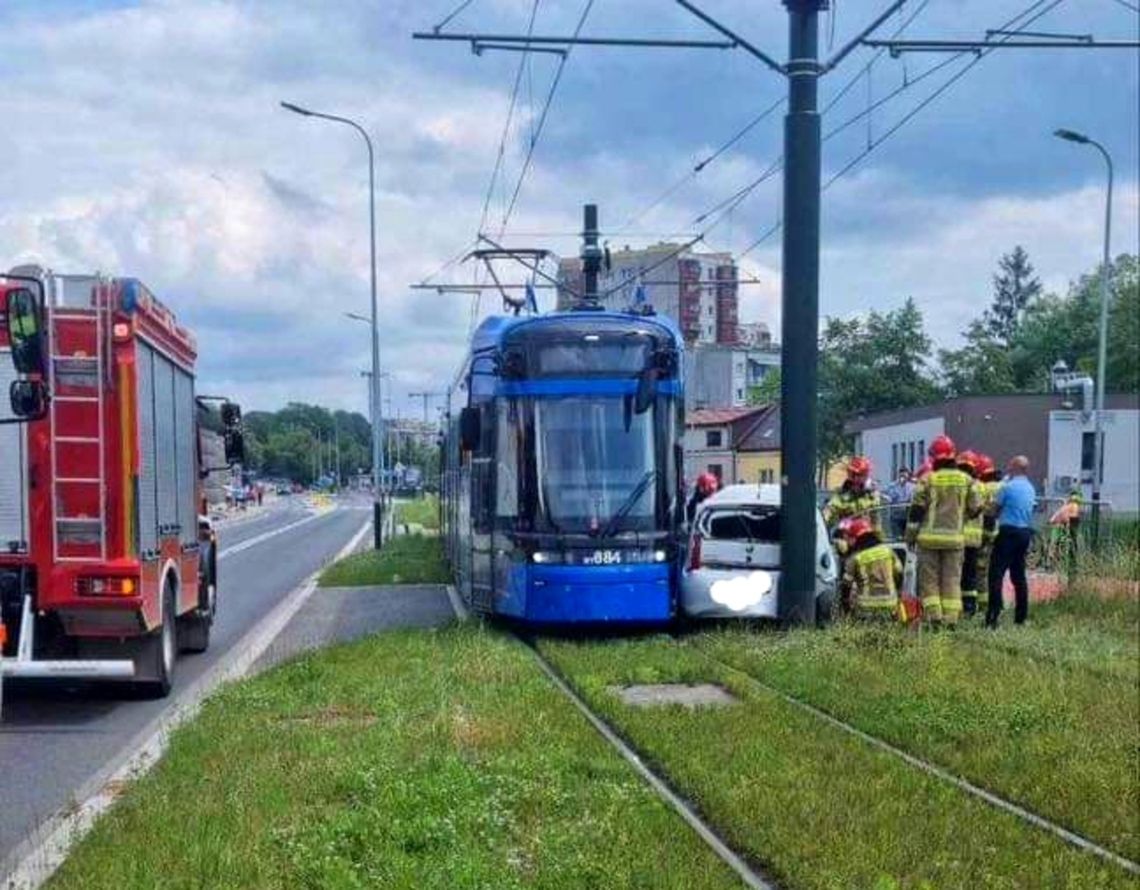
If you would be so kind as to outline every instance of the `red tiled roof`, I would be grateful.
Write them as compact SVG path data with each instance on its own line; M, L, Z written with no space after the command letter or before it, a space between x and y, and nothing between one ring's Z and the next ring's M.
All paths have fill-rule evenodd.
M758 406L709 409L700 409L689 412L686 417L686 425L691 427L726 425L754 415L758 415L766 411L769 406Z

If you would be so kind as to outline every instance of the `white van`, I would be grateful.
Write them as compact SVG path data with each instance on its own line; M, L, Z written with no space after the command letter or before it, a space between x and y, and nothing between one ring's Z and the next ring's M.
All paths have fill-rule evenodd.
M725 487L699 505L690 530L689 549L681 581L681 612L691 618L778 618L777 599L780 576L780 487L773 484L749 485L739 484ZM825 620L830 616L836 592L838 563L818 508L816 514L816 582L817 616Z

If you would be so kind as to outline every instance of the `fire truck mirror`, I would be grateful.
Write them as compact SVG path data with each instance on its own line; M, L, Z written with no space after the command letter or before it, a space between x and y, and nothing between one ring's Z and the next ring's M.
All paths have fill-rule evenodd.
M220 412L223 424L226 430L236 430L240 428L241 418L241 410L238 404L228 401L224 401L221 406Z
M41 308L32 291L26 288L16 288L8 292L5 306L9 341L11 346L13 362L18 373L43 376L46 368L45 343L45 333Z
M224 444L225 456L227 463L231 465L245 463L245 457L244 440L243 433L238 429L227 429L224 435Z
M45 384L39 380L15 380L10 384L9 395L11 411L14 416L25 421L41 420L47 414L48 396Z

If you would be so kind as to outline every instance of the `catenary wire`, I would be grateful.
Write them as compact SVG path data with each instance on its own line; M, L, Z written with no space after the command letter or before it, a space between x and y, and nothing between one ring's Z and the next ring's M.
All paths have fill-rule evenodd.
M466 9L475 0L463 0L456 8L437 24L433 27L433 31L438 32Z

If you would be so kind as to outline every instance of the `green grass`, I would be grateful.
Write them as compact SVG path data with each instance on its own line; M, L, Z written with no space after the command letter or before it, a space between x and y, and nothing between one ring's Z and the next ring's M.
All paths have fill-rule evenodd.
M406 502L399 503L396 508L396 523L416 523L426 529L439 530L439 501L437 495L426 495L422 498Z
M380 551L369 550L350 555L325 568L318 579L321 587L393 584L418 584L447 583L450 579L444 560L440 538L413 535L392 537Z
M1090 598L1037 608L1038 625L990 632L975 626L952 634L905 635L896 628L840 624L824 633L750 634L739 632L713 633L694 638L691 644L771 685L1021 804L1132 859L1140 859L1140 785L1137 781L1137 752L1140 747L1140 712L1136 668L1140 654L1133 624L1130 639L1121 617L1136 614L1135 602L1097 605Z
M231 686L207 702L198 718L175 733L166 755L153 772L135 783L81 843L48 885L55 890L183 888L561 888L726 888L739 886L737 880L558 694L520 643L475 627L455 627L433 632L399 632L310 655L255 679Z
M660 638L609 644L545 641L540 645L579 691L700 809L737 850L763 864L782 888L1062 887L1135 887L1127 873L928 775L758 688L740 673L712 662L692 645ZM610 687L626 683L719 681L742 700L730 708L688 710L677 706L640 709L624 706ZM822 645L799 663L803 670L826 669L831 659L830 648ZM795 635L781 646L772 634L773 648L794 651L801 646ZM1069 765L1053 759L1051 766L1059 771Z

